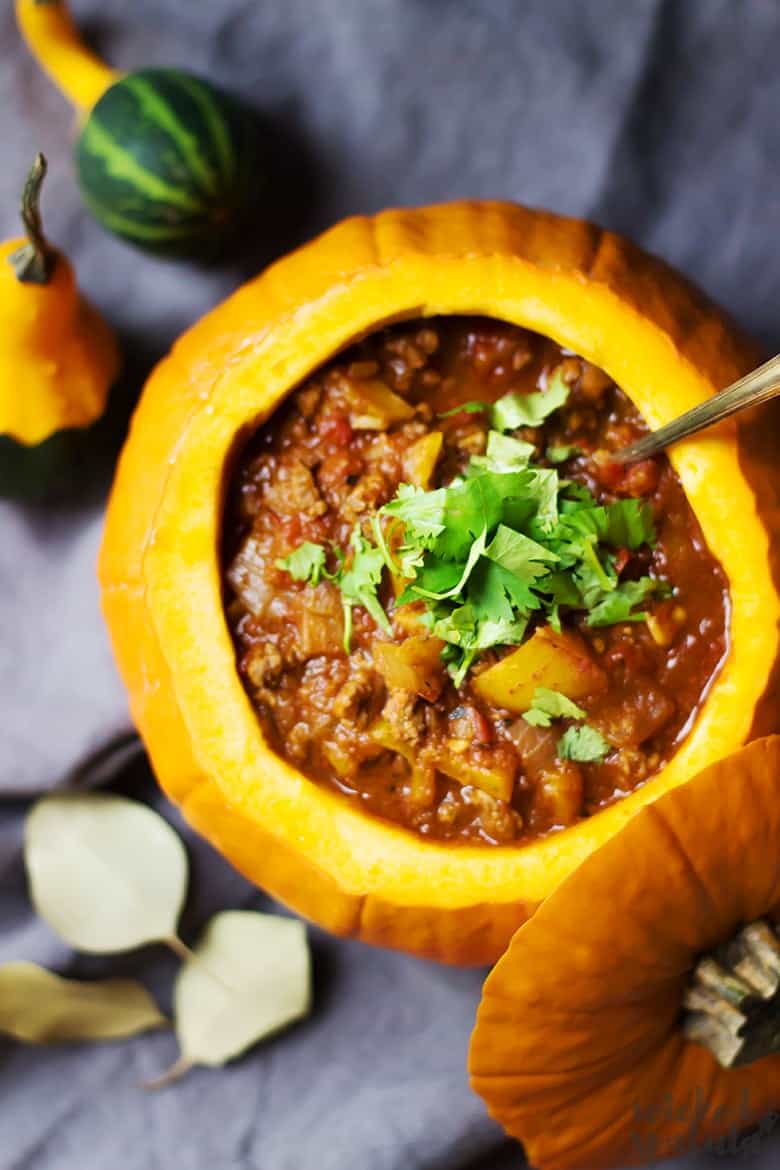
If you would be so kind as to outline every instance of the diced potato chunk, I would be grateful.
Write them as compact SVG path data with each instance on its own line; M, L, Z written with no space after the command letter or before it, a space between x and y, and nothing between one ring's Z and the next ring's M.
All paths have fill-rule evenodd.
M426 632L428 628L425 623L424 616L426 612L425 602L415 601L403 605L394 610L392 617L393 626L396 631L405 634L421 634ZM395 582L399 581L404 588L407 584L403 579L392 577L391 581L395 592ZM395 596L400 596L400 590Z
M375 379L350 384L349 396L352 403L349 418L351 426L358 430L386 430L392 423L406 421L414 417L414 408L405 400L394 392L384 383Z
M467 754L449 750L446 746L437 749L431 760L438 770L464 786L469 785L476 787L496 798L508 802L512 799L516 768L508 755L504 756L497 754L494 760L476 761Z
M602 691L606 686L606 677L602 669L595 663L581 639L570 633L557 633L548 625L539 629L527 642L476 677L473 683L474 691L492 705L521 713L531 708L534 693L538 687L554 690L573 700Z
M434 470L442 449L443 437L441 432L434 431L426 434L409 446L403 456L402 465L404 479L413 485L427 490L430 486Z
M444 670L440 655L444 644L441 640L429 635L414 635L400 643L390 642L374 642L374 663L390 690L400 689L414 692L429 701L435 701L440 695L444 685Z
M548 774L536 789L531 814L531 822L533 827L540 831L555 828L564 828L576 823L583 816L584 792L584 783L581 768L569 761L560 764L556 772Z

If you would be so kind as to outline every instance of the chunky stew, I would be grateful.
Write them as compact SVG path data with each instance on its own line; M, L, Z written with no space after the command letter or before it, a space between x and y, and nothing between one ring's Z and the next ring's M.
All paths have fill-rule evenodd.
M242 678L271 746L314 781L330 786L372 813L433 839L507 845L572 824L644 783L668 761L686 734L727 649L727 587L671 466L663 456L623 468L608 455L646 429L634 408L604 372L545 338L505 323L462 316L393 325L356 344L308 379L248 441L231 472L223 539L226 610Z

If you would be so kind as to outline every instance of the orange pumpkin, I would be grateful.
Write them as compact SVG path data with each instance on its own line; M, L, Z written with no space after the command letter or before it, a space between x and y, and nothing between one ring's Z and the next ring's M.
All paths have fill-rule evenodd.
M712 1033L724 1032L718 1048L724 1061L739 1055L740 1042L728 1029L739 1014L730 1004L744 996L744 964L709 979L699 960L758 919L780 923L780 736L754 742L644 810L568 879L520 931L486 982L469 1056L472 1082L495 1118L525 1145L530 1164L540 1170L591 1170L651 1162L726 1139L736 1144L740 1132L780 1108L780 941L768 932L767 997L773 995L774 1035L747 1056L759 1057L741 1067L722 1068L708 1048L685 1035L685 1004L708 1005ZM691 982L696 966L712 991L692 995ZM706 1035L700 1019L688 1020L688 1033ZM749 1035L756 1019L749 1014L743 1029Z
M701 401L751 367L757 356L710 304L667 267L615 236L584 223L506 204L461 203L348 220L268 269L190 330L149 379L113 487L100 566L104 610L135 718L161 783L189 820L252 880L329 930L452 962L482 964L496 959L522 921L578 864L646 804L740 745L777 717L774 703L765 701L777 652L778 597L771 575L768 531L771 463L747 457L733 425L678 446L672 459L712 550L723 566L731 589L730 652L691 732L675 757L646 787L567 831L517 847L445 846L369 817L337 795L311 782L269 749L238 675L222 605L218 548L225 474L237 445L311 372L356 338L388 322L426 315L477 313L515 323L549 336L607 371L654 427Z

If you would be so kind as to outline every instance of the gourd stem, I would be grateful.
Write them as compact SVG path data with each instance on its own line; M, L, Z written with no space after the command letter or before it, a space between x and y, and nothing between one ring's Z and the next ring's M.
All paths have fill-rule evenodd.
M193 951L176 935L171 935L162 940L177 956L180 960L184 962L192 960L195 956Z
M8 258L18 280L23 283L47 284L51 278L56 262L56 254L47 241L43 231L39 205L41 188L47 171L46 158L40 152L36 157L27 178L21 199L21 216L28 242L10 254Z
M54 83L73 104L82 117L86 116L102 95L121 75L111 68L85 46L73 21L65 0L16 0L16 16L19 29L31 53Z
M157 1090L168 1086L174 1083L180 1079L194 1067L194 1062L190 1059L181 1055L173 1065L157 1077L146 1080L142 1082L142 1087L147 1090Z
M761 919L742 929L731 941L700 960L695 969L684 998L686 1012L682 1029L688 1038L707 1047L724 1068L740 1067L780 1051L780 940L777 929Z

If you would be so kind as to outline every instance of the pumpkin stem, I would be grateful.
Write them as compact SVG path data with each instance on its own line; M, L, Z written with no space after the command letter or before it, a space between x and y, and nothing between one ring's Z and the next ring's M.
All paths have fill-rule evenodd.
M688 1038L707 1047L724 1069L740 1067L780 1051L780 938L776 929L763 919L744 927L730 942L699 961L684 998L686 1013L682 1028Z
M47 171L47 162L42 154L38 152L26 181L21 200L21 215L28 241L9 255L8 259L18 280L23 283L31 283L44 285L49 282L56 262L56 254L47 241L43 231L39 205L41 188Z

